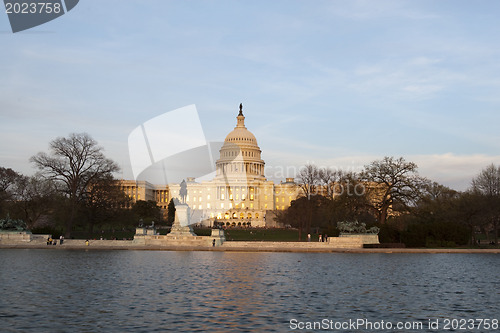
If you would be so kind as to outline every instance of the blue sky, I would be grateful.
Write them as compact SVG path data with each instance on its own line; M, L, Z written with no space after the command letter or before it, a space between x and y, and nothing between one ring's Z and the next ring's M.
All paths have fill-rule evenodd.
M82 0L73 10L60 18L25 32L12 34L6 14L0 14L0 125L0 165L27 174L35 172L28 157L47 149L50 140L74 132L89 132L105 149L106 154L120 164L123 178L132 178L126 139L132 130L151 118L190 104L196 104L207 140L220 142L235 125L239 102L243 103L247 126L257 137L267 166L299 167L308 163L356 170L373 160L389 156L402 156L419 164L420 174L456 189L463 190L480 170L490 163L500 164L500 3L495 1L226 1Z

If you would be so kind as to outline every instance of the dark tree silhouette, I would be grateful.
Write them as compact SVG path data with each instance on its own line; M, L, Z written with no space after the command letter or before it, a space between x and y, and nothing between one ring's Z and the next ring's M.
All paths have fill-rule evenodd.
M103 155L103 148L98 146L96 141L87 134L83 133L77 134L73 133L66 137L60 137L50 142L50 154L41 152L31 158L31 160L46 178L54 180L63 184L61 191L68 197L70 204L70 215L67 219L65 234L67 238L71 237L73 226L77 211L78 206L88 195L91 183L96 180L119 170L117 164Z

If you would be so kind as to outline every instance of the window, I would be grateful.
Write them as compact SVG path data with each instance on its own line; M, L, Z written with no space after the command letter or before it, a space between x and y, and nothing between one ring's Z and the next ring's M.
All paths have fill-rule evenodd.
M253 209L254 207L253 203L250 204L250 209Z
M210 209L211 207L210 203L207 203L207 209ZM213 215L213 214L212 214ZM212 216L213 217L213 216Z
M233 208L233 203L231 202L230 201L229 206L230 209Z
M210 194L207 195L207 200L210 200L211 196L210 198Z
M198 208L199 209L201 210L202 209L202 205L199 205Z
M220 209L224 209L224 203L221 203L220 207L222 208Z
M268 209L268 205L267 202L264 206L265 209Z
M276 200L276 203L279 203L279 198L277 196Z

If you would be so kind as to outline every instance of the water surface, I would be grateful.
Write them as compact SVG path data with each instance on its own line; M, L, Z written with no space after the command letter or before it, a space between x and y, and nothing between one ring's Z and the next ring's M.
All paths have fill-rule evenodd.
M463 318L468 319L483 318L500 319L500 289L498 283L500 268L500 256L496 254L359 254L337 253L257 253L211 252L36 250L1 249L0 254L0 322L2 332L163 332L167 331L204 332L291 332L290 320L310 322L326 319L339 322L364 318L371 321L410 322L425 322L424 331L437 331L425 329L429 319Z

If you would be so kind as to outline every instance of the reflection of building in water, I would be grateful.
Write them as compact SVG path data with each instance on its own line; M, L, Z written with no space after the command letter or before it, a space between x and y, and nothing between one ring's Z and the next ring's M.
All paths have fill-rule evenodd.
M193 214L191 221L195 223L201 223L205 225L211 225L215 219L228 225L274 226L273 216L270 212L276 209L283 210L289 207L291 201L295 199L299 191L293 178L287 178L285 183L277 184L267 180L264 175L264 162L261 157L261 150L254 135L245 126L241 104L236 126L226 137L220 152L220 156L216 163L216 173L214 178L209 181L196 182L194 178L187 178L187 192L186 203L191 207ZM124 191L134 202L138 200L155 200L166 214L167 206L171 198L179 198L180 184L154 185L144 181L137 181L124 180L121 184Z

